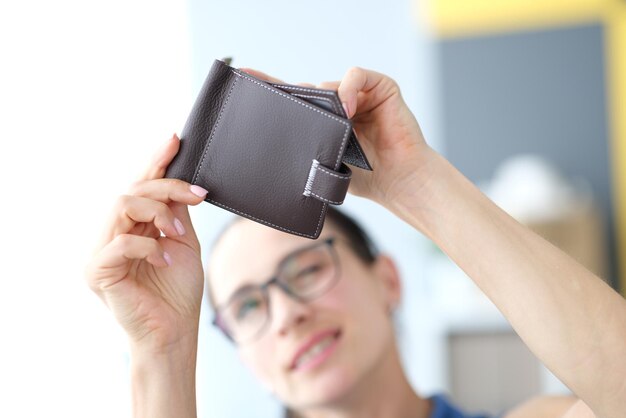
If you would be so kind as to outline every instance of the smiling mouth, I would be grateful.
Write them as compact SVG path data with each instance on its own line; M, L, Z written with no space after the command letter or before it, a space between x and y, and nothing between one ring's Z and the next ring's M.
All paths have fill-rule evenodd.
M314 344L305 351L297 356L291 368L292 371L299 371L310 370L322 364L334 351L338 343L341 333L339 330L326 336Z

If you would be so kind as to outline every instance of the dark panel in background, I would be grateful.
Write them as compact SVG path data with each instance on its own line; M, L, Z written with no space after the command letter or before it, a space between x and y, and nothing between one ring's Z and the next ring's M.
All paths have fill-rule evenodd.
M608 136L605 96L605 74L602 27L598 24L586 26L447 40L440 43L443 132L446 154L452 163L473 181L490 180L496 167L506 158L519 153L537 153L549 159L569 178L583 176L591 182L594 194L605 218L610 261L611 281L617 283L615 275L616 270Z

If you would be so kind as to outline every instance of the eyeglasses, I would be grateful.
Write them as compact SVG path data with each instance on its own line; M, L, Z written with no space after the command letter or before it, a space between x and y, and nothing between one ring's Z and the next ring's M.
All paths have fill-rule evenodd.
M339 260L334 246L336 238L332 237L298 250L286 256L279 264L275 275L264 283L257 285L246 285L239 289L222 305L216 308L213 324L219 328L230 340L239 344L249 342L260 337L266 329L271 320L271 314L269 292L269 287L275 285L289 296L301 302L307 302L320 296L329 290L337 281L339 277Z

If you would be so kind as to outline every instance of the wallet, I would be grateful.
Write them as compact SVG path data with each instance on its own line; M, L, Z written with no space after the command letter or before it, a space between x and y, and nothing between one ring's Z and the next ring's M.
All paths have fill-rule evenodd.
M220 60L215 60L189 115L180 136L180 149L166 171L165 177L178 179L201 186L209 191L205 201L244 217L288 233L315 239L321 232L328 204L339 205L343 203L351 178L351 170L346 164L368 170L372 170L335 91L303 87L294 85L269 83L230 66Z

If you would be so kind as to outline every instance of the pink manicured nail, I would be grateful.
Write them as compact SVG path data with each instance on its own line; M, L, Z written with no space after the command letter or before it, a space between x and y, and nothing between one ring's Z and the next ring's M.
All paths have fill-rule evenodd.
M190 188L191 192L200 197L205 197L208 193L209 192L205 189L201 187L196 185L192 185Z
M185 229L183 225L179 219L175 218L174 221L174 225L179 235L184 235L185 233Z
M350 115L348 106L346 102L342 102L343 107L348 118Z
M165 260L169 267L170 266L172 265L172 260L170 255L166 252L164 252L163 255L164 260Z

